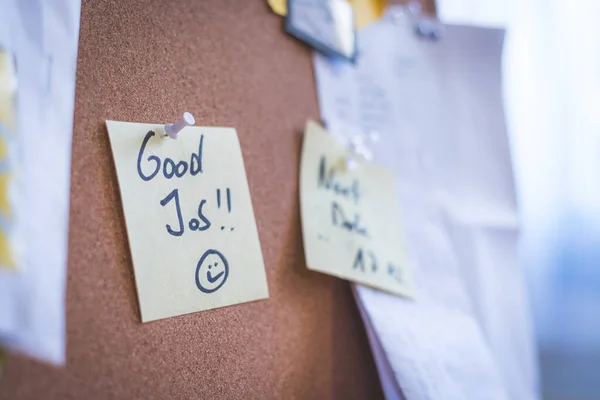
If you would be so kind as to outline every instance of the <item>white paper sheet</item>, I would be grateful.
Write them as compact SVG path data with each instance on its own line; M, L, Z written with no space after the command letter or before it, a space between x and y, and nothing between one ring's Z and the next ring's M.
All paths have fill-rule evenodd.
M19 211L25 238L25 264L18 274L0 270L0 342L13 349L53 363L62 364L65 358L65 283L67 263L69 196L71 148L77 51L81 2L77 0L0 0L0 45L15 54L19 81L18 104L19 137L23 167L21 173L22 206Z
M537 399L537 371L532 330L522 273L516 262L518 223L509 150L504 125L501 90L500 62L503 34L500 30L447 26L444 38L434 43L415 37L408 19L394 6L380 22L364 29L358 35L359 57L357 66L314 56L321 116L335 135L348 137L357 130L380 132L381 140L374 148L375 159L397 173L409 255L413 264L419 297L413 302L358 286L357 295L367 316L365 321L375 332L407 400L426 398L438 399L491 398Z
M445 23L492 27L499 28L506 27L512 14L513 10L518 3L513 0L437 0L436 5L439 18Z
M359 285L352 285L352 289L361 317L365 323L366 331L374 358L385 398L388 400L406 400L401 391L395 376L394 371L391 366L387 357L384 349L379 339L378 333L374 329L372 324L368 323L369 317L358 294L357 287Z

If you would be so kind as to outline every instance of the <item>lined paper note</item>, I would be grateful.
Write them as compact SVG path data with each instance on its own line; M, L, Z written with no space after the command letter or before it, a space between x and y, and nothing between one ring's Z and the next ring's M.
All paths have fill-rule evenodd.
M164 137L164 126L110 121L107 124L117 172L133 262L142 318L143 322L255 300L268 298L268 291L262 255L240 147L236 131L231 128L187 127L176 140Z

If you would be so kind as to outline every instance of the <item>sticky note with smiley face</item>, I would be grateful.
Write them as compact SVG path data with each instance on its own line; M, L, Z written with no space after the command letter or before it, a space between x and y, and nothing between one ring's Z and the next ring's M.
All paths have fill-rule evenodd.
M133 264L142 320L144 322L251 301L268 298L268 290L263 259L241 151L236 131L232 128L186 127L175 140L165 136L164 125L106 121L118 178Z

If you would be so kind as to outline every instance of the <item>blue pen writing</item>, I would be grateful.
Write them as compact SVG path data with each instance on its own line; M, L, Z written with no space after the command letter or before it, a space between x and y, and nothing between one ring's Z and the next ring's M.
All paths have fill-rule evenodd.
M170 158L166 157L163 162L160 157L153 155L149 155L146 159L149 165L154 164L154 168L151 173L147 174L143 172L142 163L146 148L151 138L156 135L154 131L149 131L145 136L141 144L137 161L137 172L141 179L145 181L151 181L161 170L161 165L163 175L166 179L170 179L174 177L181 178L188 172L193 176L202 172L202 155L204 135L201 134L197 152L191 154L189 162L182 160L177 163Z

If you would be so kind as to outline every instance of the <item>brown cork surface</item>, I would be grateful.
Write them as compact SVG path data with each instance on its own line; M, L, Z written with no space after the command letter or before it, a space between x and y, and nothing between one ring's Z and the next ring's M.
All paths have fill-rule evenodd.
M82 9L73 138L67 305L67 363L59 369L19 356L10 356L0 383L0 399L119 399L306 398L375 399L383 396L362 323L347 282L305 269L298 203L298 174L302 132L307 118L319 118L310 49L282 32L282 19L270 12L265 0L205 0L155 1L83 0ZM119 192L104 121L108 119L151 123L171 121L188 110L196 117L197 125L235 127L239 134L267 272L271 299L141 324Z

